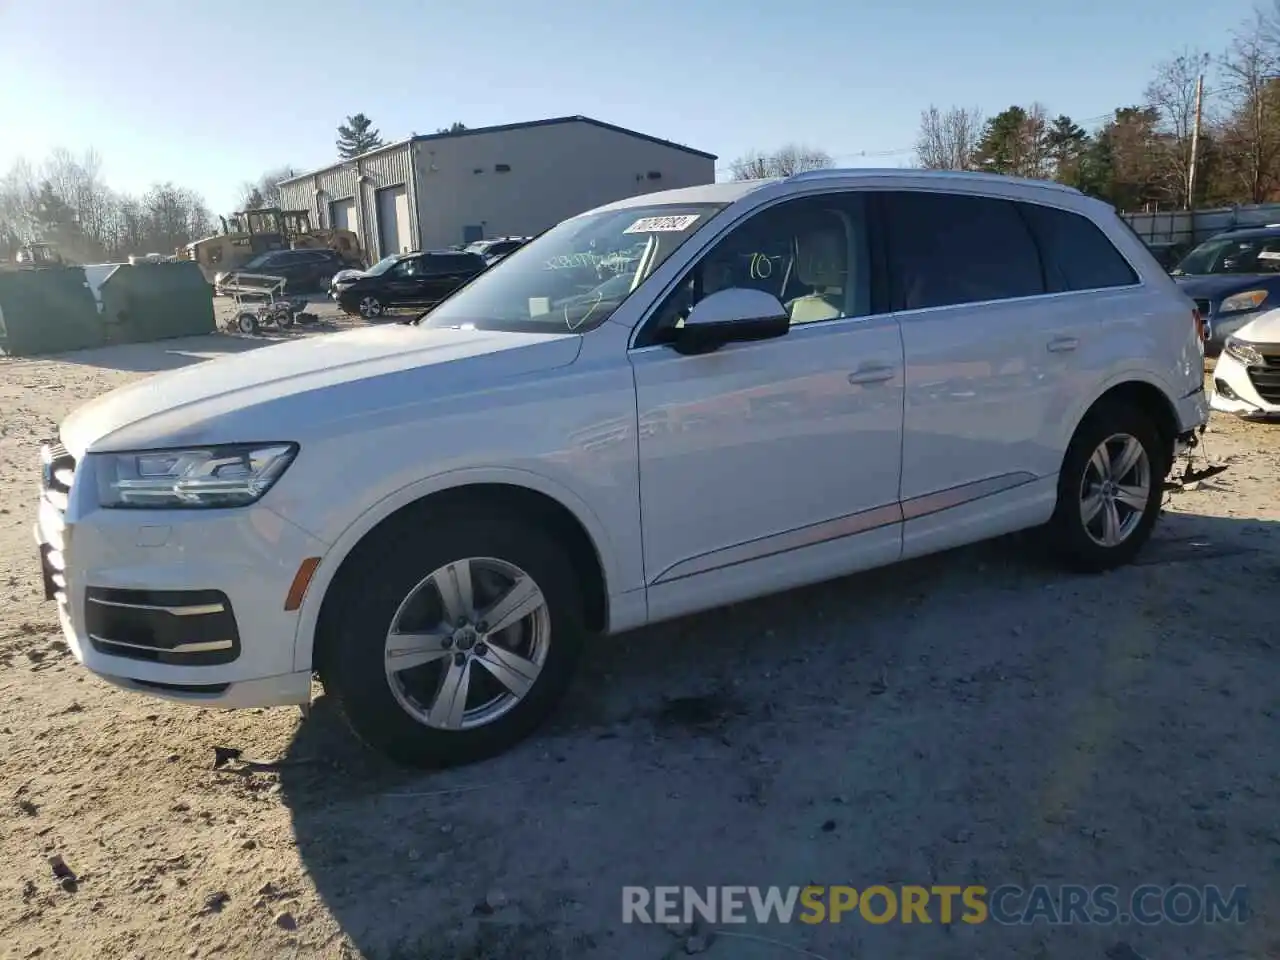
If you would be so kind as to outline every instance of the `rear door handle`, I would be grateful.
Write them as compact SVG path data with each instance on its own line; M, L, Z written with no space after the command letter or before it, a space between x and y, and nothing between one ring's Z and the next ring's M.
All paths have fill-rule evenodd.
M1048 344L1047 349L1051 352L1060 353L1073 351L1078 347L1079 343L1078 339L1070 337L1060 337L1052 339Z
M848 382L852 385L864 385L885 382L892 379L896 374L896 369L891 366L882 366L878 365L861 368L848 374Z

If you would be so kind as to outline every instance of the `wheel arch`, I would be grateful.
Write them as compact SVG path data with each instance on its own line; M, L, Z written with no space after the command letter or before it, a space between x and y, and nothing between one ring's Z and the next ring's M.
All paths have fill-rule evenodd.
M1076 417L1063 447L1064 453L1086 419L1102 407L1115 403L1124 403L1134 406L1148 416L1159 433L1168 461L1166 468L1172 465L1172 459L1175 443L1179 432L1179 422L1175 406L1167 389L1147 376L1130 374L1114 378L1104 391Z
M325 603L338 576L360 546L385 525L407 519L416 511L433 507L447 509L494 503L538 518L569 553L577 577L584 586L585 617L590 630L604 632L609 628L609 585L614 579L613 558L605 528L590 507L569 491L540 475L518 470L467 470L415 483L383 499L351 523L333 543L317 567L302 604L294 646L294 670L315 669L315 640Z

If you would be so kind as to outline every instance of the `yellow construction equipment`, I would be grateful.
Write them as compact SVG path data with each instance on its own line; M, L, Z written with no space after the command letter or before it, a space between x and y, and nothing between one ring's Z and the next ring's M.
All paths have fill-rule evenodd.
M229 218L221 218L223 232L193 242L175 251L179 259L194 260L211 283L217 273L236 269L258 254L275 249L306 249L327 248L335 251L354 268L365 267L365 259L357 236L353 231L333 228L312 228L309 211L301 210L284 211L279 208L271 207L236 212Z

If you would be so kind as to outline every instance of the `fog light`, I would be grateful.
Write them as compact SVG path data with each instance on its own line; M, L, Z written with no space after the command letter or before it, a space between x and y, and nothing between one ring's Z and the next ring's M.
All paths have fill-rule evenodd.
M1214 383L1214 387L1216 392L1228 400L1239 400L1239 397L1225 381L1219 378L1215 378Z

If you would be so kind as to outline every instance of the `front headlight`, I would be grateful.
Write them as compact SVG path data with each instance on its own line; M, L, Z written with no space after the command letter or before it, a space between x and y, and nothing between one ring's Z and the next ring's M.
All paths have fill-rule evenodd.
M270 489L295 458L298 448L294 443L260 443L118 453L91 454L97 481L99 505L106 508L174 509L239 507L255 503Z
M1268 294L1267 290L1253 290L1232 295L1225 298L1220 305L1217 312L1221 314L1246 311L1256 309L1267 299Z
M1225 352L1246 365L1260 365L1265 363L1264 357L1253 345L1248 342L1229 337L1224 346Z

